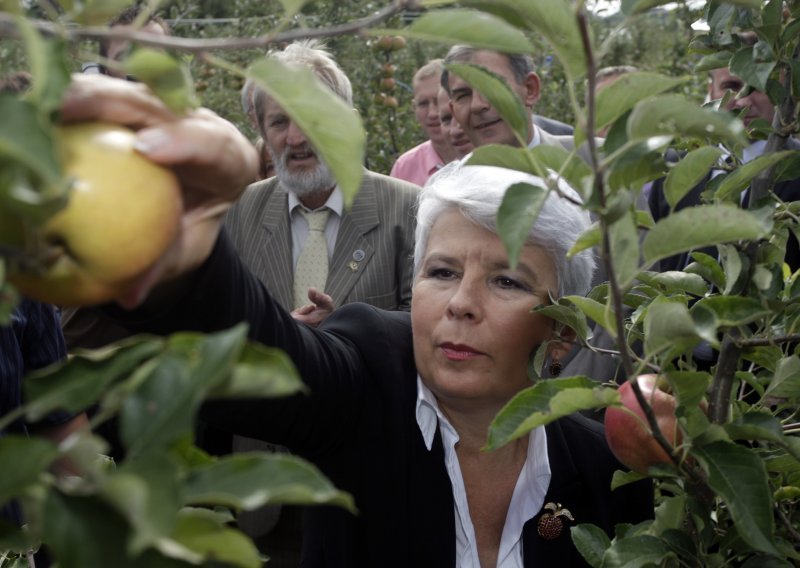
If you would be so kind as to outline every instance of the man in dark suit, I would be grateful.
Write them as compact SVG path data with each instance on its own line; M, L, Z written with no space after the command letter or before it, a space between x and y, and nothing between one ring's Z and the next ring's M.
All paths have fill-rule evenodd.
M736 76L727 68L711 70L708 85L708 96L710 100L721 100L728 92L732 93L725 108L730 112L741 113L746 128L750 131L756 120L771 124L775 113L775 108L766 93L753 89L746 92L742 92L746 86L743 80ZM701 196L709 182L719 171L712 170L672 208L666 200L663 187L664 178L654 181L649 198L650 209L656 222L672 212L702 204ZM800 178L778 182L772 189L776 196L785 202L800 200ZM661 270L682 270L690 263L690 253L686 252L662 260L659 265ZM797 240L790 236L787 251L786 260L793 269L800 267L800 257ZM744 163L763 154L766 144L766 140L751 140L750 146L744 150ZM800 149L800 141L794 138L788 138L785 149L794 150ZM742 206L748 206L750 198L749 187L741 196ZM714 248L705 251L712 255L717 255ZM671 153L672 159L678 159L677 154Z

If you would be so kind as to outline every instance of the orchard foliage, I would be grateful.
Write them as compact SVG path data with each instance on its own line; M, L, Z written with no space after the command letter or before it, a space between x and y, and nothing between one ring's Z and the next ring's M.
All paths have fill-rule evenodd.
M205 50L168 39L165 53L139 48L126 67L178 107L200 99L241 124L237 90L246 76L258 81L306 131L350 199L358 189L361 163L387 168L413 131L406 92L397 84L410 81L413 68L457 42L535 55L544 78L543 115L573 118L577 137L588 145L589 164L558 148L518 149L490 146L475 151L472 162L504 165L551 178L555 171L575 187L597 220L572 251L597 246L609 279L585 297L567 297L538 310L575 330L582 345L601 327L616 340L614 356L628 380L642 373L659 372L675 394L682 444L676 449L657 436L673 463L649 470L659 489L654 521L618 528L614 539L576 519L571 538L591 566L792 566L800 562L800 400L800 282L783 260L789 238L798 236L798 204L779 202L768 192L776 180L798 178L798 152L785 149L786 137L796 133L799 80L800 6L795 2L744 0L706 3L701 11L709 30L691 35L687 23L696 16L687 7L671 13L661 10L666 0L625 0L610 29L588 13L583 2L568 0L435 0L415 18L401 18L406 2L272 2L275 10L261 20L248 2L176 1L166 5L171 14L243 16L214 37L200 22L194 30L200 39L265 37L239 50L218 41ZM245 342L242 328L211 336L183 334L164 339L137 338L101 352L78 355L59 369L27 380L31 403L19 412L33 419L58 406L75 410L99 403L98 422L119 415L128 457L114 468L98 460L105 442L89 434L56 448L38 439L0 438L1 470L15 472L0 479L0 499L17 496L29 511L30 531L0 530L0 548L21 552L41 539L53 548L62 566L158 566L209 565L256 566L256 551L229 522L231 513L270 502L352 503L305 463L277 456L209 458L192 445L193 416L203 399L228 396L282 396L302 388L282 355ZM58 97L93 31L92 11L120 2L62 3L65 9L12 18L16 3L5 2L0 29L19 40L37 83L23 102L0 97L4 120L0 127L0 212L35 226L62 204L65 192L50 131ZM490 449L570 412L620 405L617 389L584 376L534 382L499 414L489 434ZM331 44L356 85L360 116L346 109L308 74L288 70L259 56L264 48L304 34L313 35L353 17L367 18L344 34L331 30ZM750 85L766 91L779 110L773 125L757 125L769 152L744 166L741 153L749 140L740 119L700 103L705 70L727 65ZM703 205L673 214L657 223L634 206L644 185L664 175L668 201L674 206L724 153L734 159L709 185ZM498 224L512 258L516 256L545 191L557 191L517 186L507 194ZM508 89L478 69L461 65L459 71L522 133L519 105ZM594 97L594 72L603 65L633 62L642 69ZM55 457L66 452L88 472L82 479L54 479L45 470ZM398 108L376 103L376 77L384 78L386 64L392 64ZM717 254L692 253L693 262L683 271L658 272L658 261L675 254L711 246ZM649 51L660 39L637 31L651 21L667 22L672 47ZM408 46L395 52L368 49L384 36L406 37ZM700 365L692 353L703 344L719 353L711 368ZM677 165L668 165L663 156L670 147L687 153ZM2 250L6 260L36 254L24 248ZM748 208L739 207L739 194L749 185L754 196ZM593 132L610 124L609 136L599 147ZM752 30L759 40L751 47L739 35ZM634 474L619 474L617 485L639 478ZM298 482L273 487L279 478Z

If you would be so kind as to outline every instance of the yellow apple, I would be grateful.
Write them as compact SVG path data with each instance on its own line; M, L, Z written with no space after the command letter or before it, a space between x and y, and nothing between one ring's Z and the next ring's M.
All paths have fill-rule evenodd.
M153 266L174 239L179 228L182 205L180 186L174 174L168 169L154 163L134 150L135 132L121 126L102 123L84 123L59 128L57 134L66 175L72 180L68 204L39 228L37 241L44 246L44 254L38 255L38 266L14 269L8 278L25 296L45 302L65 306L98 304L129 297L147 278Z

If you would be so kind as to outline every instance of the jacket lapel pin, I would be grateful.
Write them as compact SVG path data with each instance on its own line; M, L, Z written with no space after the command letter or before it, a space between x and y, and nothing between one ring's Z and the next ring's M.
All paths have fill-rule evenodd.
M351 261L348 265L351 271L355 272L358 270L359 264L359 263L355 261Z
M562 508L560 503L556 504L551 502L542 507L545 511L541 516L537 525L537 531L540 537L546 540L554 540L560 536L564 527L563 517L574 522L574 517L568 509Z

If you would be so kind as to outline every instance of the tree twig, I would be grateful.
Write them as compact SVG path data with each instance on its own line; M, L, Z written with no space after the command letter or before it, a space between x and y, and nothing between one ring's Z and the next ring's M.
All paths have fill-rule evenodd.
M68 41L74 41L88 39L122 39L153 47L178 50L182 52L197 53L213 50L233 50L253 48L262 48L281 43L287 43L301 39L325 38L358 33L405 10L415 4L415 0L397 0L369 16L350 22L322 28L303 28L277 33L271 33L252 38L198 39L156 35L146 32L118 27L111 29L107 27L69 27L41 20L28 20L34 29L45 35L60 37ZM8 13L0 13L0 37L20 38L16 19Z

